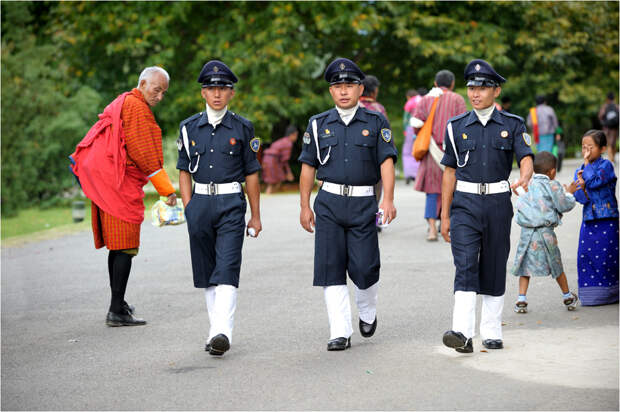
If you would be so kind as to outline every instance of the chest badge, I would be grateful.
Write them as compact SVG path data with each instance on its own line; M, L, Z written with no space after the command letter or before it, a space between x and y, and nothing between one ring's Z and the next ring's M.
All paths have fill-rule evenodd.
M392 134L390 129L381 129L381 135L384 141L388 143L390 142L392 138Z
M229 141L230 145L236 145L237 142L235 138L230 138Z
M462 138L466 140L468 138L467 134L463 133L462 136Z
M330 134L330 130L329 129L325 129L325 134Z
M503 130L500 134L502 138L507 138L509 133L507 132L509 131Z
M195 146L196 145L195 141L192 140L191 143L192 146Z
M362 135L364 136L368 136L369 134L369 130L365 129L363 130L362 131Z
M250 145L251 150L256 153L257 152L259 151L260 147L260 138L256 137L252 138L249 143Z

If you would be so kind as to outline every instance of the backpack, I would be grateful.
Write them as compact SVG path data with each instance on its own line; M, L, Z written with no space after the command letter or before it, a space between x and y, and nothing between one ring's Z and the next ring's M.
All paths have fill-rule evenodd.
M609 103L605 109L602 121L602 125L608 128L618 128L619 124L619 115L618 106L614 103Z

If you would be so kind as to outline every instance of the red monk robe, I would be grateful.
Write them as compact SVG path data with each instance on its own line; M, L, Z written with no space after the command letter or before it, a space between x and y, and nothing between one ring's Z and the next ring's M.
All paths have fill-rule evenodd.
M160 196L168 196L175 191L163 167L162 133L149 106L140 91L134 88L131 92L123 93L109 105L100 116L100 120L91 130L79 145L72 157L76 163L73 167L74 172L80 181L84 194L92 200L92 226L96 249L106 246L109 250L138 249L140 242L140 225L144 218L143 187L150 179Z

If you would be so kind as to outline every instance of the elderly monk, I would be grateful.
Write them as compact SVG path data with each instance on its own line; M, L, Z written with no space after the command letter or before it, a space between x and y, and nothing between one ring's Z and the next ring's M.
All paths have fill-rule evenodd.
M86 196L92 200L92 226L96 248L108 247L108 265L111 293L111 302L106 320L107 326L133 326L146 324L145 320L134 317L134 307L123 300L131 268L132 258L137 255L140 242L140 227L144 218L143 187L150 180L159 194L167 197L166 203L171 206L176 204L175 190L163 167L162 134L151 109L162 100L169 84L169 74L161 67L148 67L140 74L137 88L122 94L106 107L99 120L78 145L74 154L70 156L73 164L72 170L78 179Z

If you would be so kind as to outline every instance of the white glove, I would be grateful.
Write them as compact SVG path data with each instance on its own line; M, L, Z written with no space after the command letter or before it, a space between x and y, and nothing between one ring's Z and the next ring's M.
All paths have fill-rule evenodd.
M437 87L433 87L427 94L428 96L437 97L441 96L443 94L443 90L442 89Z
M412 116L410 119L409 123L411 127L418 129L422 127L424 124L425 123L421 120L417 118Z

